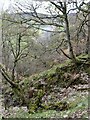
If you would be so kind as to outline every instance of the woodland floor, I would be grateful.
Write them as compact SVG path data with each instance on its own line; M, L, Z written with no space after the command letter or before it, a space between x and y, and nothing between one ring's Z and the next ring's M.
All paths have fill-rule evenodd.
M60 88L57 82L55 85L55 82L52 86L52 88L51 93L49 90L49 94L45 96L44 95L44 99L47 99L44 102L50 101L53 104L51 105L55 104L55 102L60 102L58 101L66 102L68 103L66 107L65 105L65 109L62 105L63 110L57 109L49 109L37 110L39 111L32 113L34 114L29 113L27 107L25 106L12 106L12 105L7 108L7 110L5 110L5 107L4 107L2 95L0 95L0 118L31 118L88 118L89 114L88 113L88 103L90 102L89 99L89 91L90 89L88 83L81 84L81 83L76 84L68 87L69 88L62 87L64 88ZM87 73L83 72L82 75L83 80L89 80L89 77ZM50 71L46 72L50 74L45 74L48 76L49 78L51 74L52 77L52 74L54 71L50 70ZM51 80L48 82L51 82L50 85L52 82L50 77L46 82L49 80ZM25 80L26 83L24 84L27 84L27 80ZM39 80L41 77L42 76L39 76ZM55 75L57 73L54 73L54 74ZM46 75L44 74L46 73L42 74L44 75ZM44 78L46 76L42 77ZM38 82L38 77L37 80ZM53 80L56 78L52 79ZM60 69L61 71L61 68ZM71 74L71 71L70 72ZM57 79L57 76L56 77ZM53 102L54 100L54 103Z
M63 97L63 101L68 101L70 104L70 101L73 101L73 103L69 109L64 111L58 111L52 110L44 111L32 114L29 114L28 111L27 107L17 107L19 106L13 107L14 106L9 107L6 111L4 107L4 105L1 109L0 107L0 112L2 112L2 116L5 118L88 118L88 92L87 90L81 91L77 91L77 89L84 88L88 88L88 87L87 83L86 85L82 85L74 86L74 88L70 88L70 87L65 91L67 92L62 93L61 96ZM0 98L0 102L1 104L1 100Z

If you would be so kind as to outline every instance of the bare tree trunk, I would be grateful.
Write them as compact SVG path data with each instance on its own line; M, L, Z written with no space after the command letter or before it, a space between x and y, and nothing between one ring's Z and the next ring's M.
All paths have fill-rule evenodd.
M16 80L15 79L15 73L16 63L18 62L14 61L14 63L12 71L12 81Z
M89 11L88 20L88 36L86 50L87 48L87 53L90 60L90 1L88 4L88 13Z
M70 56L74 63L75 61L76 63L76 61L73 50L71 42L70 34L69 25L67 13L66 7L67 9L66 4L66 2L64 2L65 11L64 12L65 21L66 29L66 34L68 43L69 53Z

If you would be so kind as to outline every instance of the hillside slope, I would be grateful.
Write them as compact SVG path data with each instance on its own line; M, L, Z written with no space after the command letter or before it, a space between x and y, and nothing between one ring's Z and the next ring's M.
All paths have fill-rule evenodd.
M24 112L28 118L45 118L56 117L60 118L67 117L74 118L75 116L78 117L88 117L87 111L88 107L88 92L89 88L88 84L88 80L90 72L90 61L88 60L86 55L84 56L79 56L78 59L80 62L77 63L77 65L71 62L72 61L67 61L63 64L58 64L60 65L55 66L49 70L42 72L43 73L33 75L27 78L25 78L21 81L19 83L20 85L23 89L24 96L27 102L26 104L23 104L20 99L21 98L13 96L15 101L15 99L20 102L21 106L27 106L28 109L27 112ZM14 117L23 117L21 113L19 115L17 111L17 114L13 115L12 114L9 116Z
M90 64L88 60L86 60L85 56L80 57L78 58L84 60L76 65L71 62L72 61L66 61L66 63L55 66L51 69L43 72L39 74L32 75L31 77L24 79L25 80L21 82L22 87L23 86L25 94L25 96L27 99L30 98L30 101L34 101L33 102L29 102L30 106L30 110L33 111L31 109L35 107L35 111L37 111L39 107L39 109L58 109L62 110L67 109L68 103L61 103L62 99L66 96L67 92L67 89L70 88L72 89L73 88L77 89L75 86L88 84L88 79L89 69ZM31 97L29 96L31 91L33 91L33 97ZM65 104L66 105L66 108L62 108L62 105L62 104L64 105ZM61 108L60 105L56 105L56 104L61 104ZM58 100L58 103L57 102ZM52 102L54 103L51 103ZM54 105L55 104L55 107Z

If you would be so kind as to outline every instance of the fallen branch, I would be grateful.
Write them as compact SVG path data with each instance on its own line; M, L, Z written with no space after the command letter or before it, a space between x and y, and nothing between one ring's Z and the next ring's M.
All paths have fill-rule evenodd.
M90 91L90 88L78 88L77 91L82 91L86 90Z

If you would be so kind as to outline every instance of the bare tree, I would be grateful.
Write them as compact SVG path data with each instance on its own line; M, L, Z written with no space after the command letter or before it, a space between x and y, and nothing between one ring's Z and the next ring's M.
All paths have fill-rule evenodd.
M76 6L76 7L78 10L79 15L82 14L83 16L84 17L80 17L83 18L82 21L78 15L79 21L80 19L80 24L78 28L77 35L78 35L82 32L84 36L84 38L85 36L87 40L86 43L86 52L89 56L90 46L90 36L89 38L90 34L89 36L90 30L90 24L89 26L90 22L90 2L85 3L85 1L84 1L78 6L77 2L76 4L75 2Z
M68 43L69 55L70 55L69 58L72 59L75 63L76 61L73 50L71 42L71 40L69 26L68 13L67 6L67 2L56 2L50 1L50 2L54 7L55 8L54 13L56 9L57 13L55 13L53 14L51 10L49 10L50 14L51 15L41 16L39 15L36 10L39 8L37 6L36 9L33 5L29 6L28 9L33 11L31 14L32 18L28 19L25 21L30 21L32 19L34 22L35 20L34 28L35 27L36 27L35 25L48 25L57 27L61 29L65 27L65 31L61 30L60 32L66 32L67 42ZM20 8L20 6L19 7L17 3L18 8L23 12L24 12L23 9ZM21 7L22 5L20 3ZM62 49L63 53L64 53L64 52Z
M7 82L8 83L9 83L12 89L15 90L16 94L19 96L22 101L22 103L27 103L27 100L25 99L22 87L17 83L15 83L20 81L16 78L16 76L15 75L17 71L17 67L19 66L19 61L20 61L28 56L29 52L30 52L28 48L29 48L28 39L30 40L30 38L33 32L29 29L28 31L27 25L26 27L19 18L16 18L16 21L13 20L13 18L12 14L6 13L5 16L2 17L2 24L3 34L2 38L3 37L2 41L3 49L3 53L7 55L7 53L10 58L10 61L8 62L12 62L10 63L7 62L9 61L5 61L9 64L8 66L10 70L10 71L8 72L6 68L7 67L5 62L1 63L0 64L0 72L3 76ZM7 49L7 47L10 52L7 52L6 54L5 50ZM11 65L11 69L10 69L10 65ZM7 45L8 43L8 47Z
M87 44L86 49L87 47L87 52L89 56L89 60L90 58L90 1L88 4L88 12L89 10L88 19L88 35Z
M80 26L78 26L77 33L78 35L80 31L86 34L85 32L84 25L88 24L87 23L87 16L89 12L87 8L86 9L87 4L84 0L79 3L77 0L71 1L63 1L60 0L56 1L48 1L49 5L50 6L46 7L46 11L49 11L45 13L47 14L38 13L37 10L38 12L38 10L41 6L41 4L36 2L36 6L32 4L27 5L27 3L24 7L21 3L17 3L16 5L19 10L24 13L26 13L26 11L29 11L30 15L30 17L28 19L22 16L22 17L27 24L37 28L38 29L46 30L41 28L43 27L39 27L42 26L48 25L50 26L54 26L55 29L57 27L59 31L58 32L60 33L65 32L66 34L66 38L68 46L69 53L69 57L67 54L66 56L71 59L75 62L76 62L76 58L75 57L73 48L72 44L72 40L74 37L73 38L71 37L70 26L70 22L68 17L70 13L76 13L76 16L79 16L82 12L83 16L83 19L80 24ZM32 23L34 22L34 25L29 23L30 21L34 21ZM65 52L61 49L61 50L63 53ZM24 10L25 8L25 12ZM53 30L52 32L54 32ZM42 3L43 5L43 2Z

